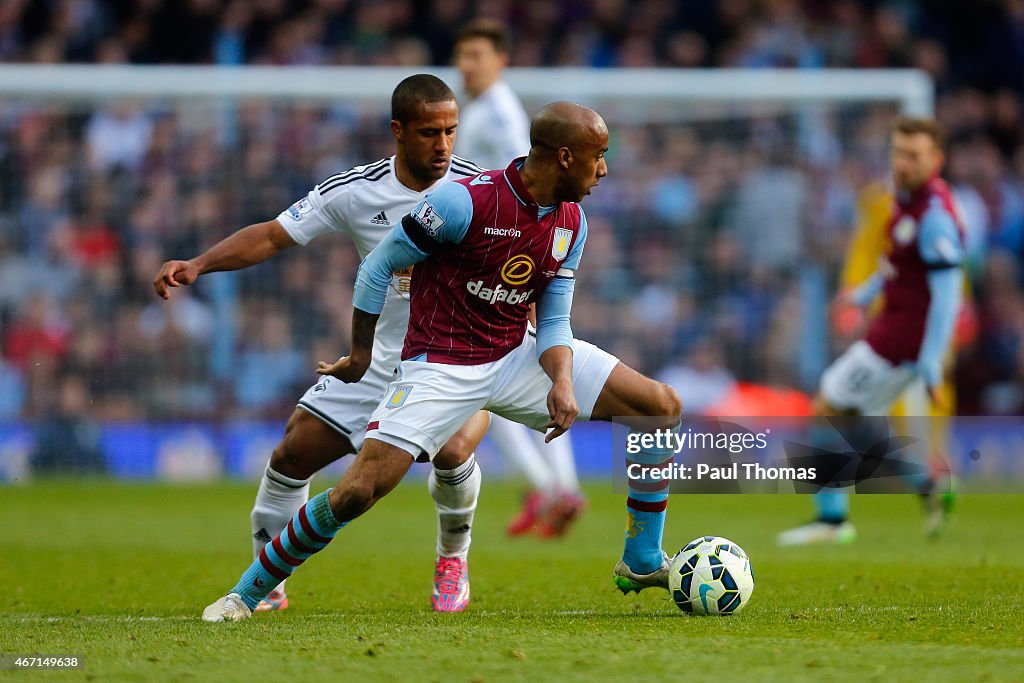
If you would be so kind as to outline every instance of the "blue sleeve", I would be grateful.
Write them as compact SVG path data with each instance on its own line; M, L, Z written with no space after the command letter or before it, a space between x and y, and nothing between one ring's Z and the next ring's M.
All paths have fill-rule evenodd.
M360 265L353 294L353 307L377 315L383 310L388 288L394 273L424 260L444 243L460 243L468 231L473 211L471 196L465 187L456 183L447 183L418 203L415 209L375 247Z
M588 226L586 218L582 208L577 205L580 212L580 226L576 240L571 250L566 258L561 264L561 268L574 271L579 268L580 263L584 247L588 232Z
M428 255L421 250L413 243L400 226L395 226L367 256L359 266L352 298L353 307L374 314L380 314L384 306L388 288L392 280L394 273L426 259Z
M850 297L853 302L859 306L866 306L874 300L882 290L885 282L885 277L881 271L875 271L868 279L852 290Z
M963 285L962 278L962 270L958 268L946 268L929 271L927 279L931 298L927 314L924 338L918 355L918 366L929 386L937 386L941 380L941 366L943 357L951 342L960 305Z
M570 314L574 288L575 278L555 276L538 300L536 309L537 319L537 349L538 357L551 347L562 345L573 349L573 336L570 323Z
M443 244L460 242L464 239L473 216L473 202L468 190L464 185L452 182L443 185L420 202L411 213L402 219L402 228L413 243L423 252L429 254L434 252Z
M942 359L951 342L962 295L962 272L959 267L964 260L964 247L954 219L935 199L921 219L918 242L919 253L929 269L927 279L930 295L930 302L926 318L925 331L917 362L918 367L929 386L937 386L941 381L941 371Z
M921 218L918 241L918 246L921 257L930 268L940 268L958 266L964 261L964 246L955 222L952 216L935 199L930 207Z

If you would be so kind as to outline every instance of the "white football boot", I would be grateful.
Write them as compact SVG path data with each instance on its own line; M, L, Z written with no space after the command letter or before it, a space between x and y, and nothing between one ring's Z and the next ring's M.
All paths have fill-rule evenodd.
M779 533L777 537L777 545L785 547L818 544L848 544L855 541L857 534L854 525L847 520L837 524L825 522L819 520Z
M207 622L240 621L251 616L252 612L237 593L229 593L204 609L202 619Z
M645 588L658 587L668 590L668 584L670 559L663 550L663 563L659 568L649 574L638 574L632 571L621 558L614 567L613 582L625 595L634 590L637 594Z

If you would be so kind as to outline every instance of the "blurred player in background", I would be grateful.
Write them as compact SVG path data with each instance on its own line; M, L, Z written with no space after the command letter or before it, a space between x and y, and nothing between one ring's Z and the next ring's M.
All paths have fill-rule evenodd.
M245 620L274 583L282 581L312 555L326 547L336 534L394 488L420 455L435 459L438 449L467 420L483 408L547 433L548 440L564 435L576 419L619 419L633 427L641 450L630 459L655 466L673 458L671 446L644 446L653 429L678 430L681 408L677 394L666 385L643 376L591 344L573 339L570 323L572 295L587 232L586 217L578 204L605 175L608 132L604 120L595 111L569 102L556 102L539 111L531 124L531 153L497 170L443 186L420 203L361 263L353 296L352 353L332 364L321 363L318 372L349 382L359 380L369 367L375 329L392 273L414 265L409 329L397 378L371 418L363 446L355 462L333 489L321 493L304 504L282 534L268 544L231 590L204 610L205 621ZM668 586L668 559L661 547L668 493L667 480L637 490L630 486L628 524L622 558L615 567L614 580L622 591ZM536 300L537 332L528 331L529 307ZM462 582L467 601L470 582L463 566Z
M969 278L964 276L963 296L952 343L943 360L942 382L935 392L937 400L929 402L927 392L921 390L905 392L893 404L890 413L899 432L925 438L932 475L939 478L953 475L948 449L951 418L956 414L957 400L952 371L958 348L971 341L976 332L976 317ZM869 278L889 248L888 229L895 202L890 182L880 180L868 184L857 198L858 221L848 249L841 277L841 288L854 288ZM851 341L864 333L869 320L880 311L883 300L880 296L868 307L837 305L832 318L832 326L838 336ZM946 506L933 506L926 520L925 534L933 536L940 531L955 496L951 490L944 494ZM929 416L925 430L915 430L916 416Z
M157 295L169 299L171 288L191 284L204 273L242 269L265 261L286 249L332 232L348 233L362 258L430 191L451 180L478 174L480 168L450 153L460 115L453 91L435 76L419 74L403 80L393 92L391 129L395 139L395 156L331 176L273 220L243 228L192 260L165 262L154 282ZM308 499L310 478L326 465L360 448L369 418L394 376L408 324L411 270L396 272L389 287L369 370L359 383L348 384L323 376L303 395L286 425L284 437L275 448L260 485L251 515L255 558L272 538L280 533ZM435 576L434 609L449 611L443 595L455 584L442 584L450 564L467 555L481 476L472 454L487 428L487 414L472 417L435 457L428 484L438 515L438 555ZM256 610L285 609L288 603L283 580Z
M944 162L942 129L933 119L900 118L892 129L891 158L895 196L886 228L887 253L875 271L858 286L842 289L833 304L833 312L849 316L848 307L867 308L880 293L885 297L864 338L854 343L822 376L816 411L819 416L840 415L888 416L895 401L905 393L910 412L925 415L928 399L915 400L914 394L930 397L932 405L942 405L943 364L951 345L963 292L964 226L949 188L939 176ZM811 523L779 534L780 545L797 545L828 542L853 542L857 533L849 518L849 499L847 493L831 490L816 494L817 519ZM940 486L940 481L948 482L948 473L922 471L910 481L924 497L928 515L928 531L934 532L940 526L952 503L949 488Z
M462 105L456 151L486 168L497 169L505 167L511 159L524 155L530 150L529 119L519 99L500 77L509 60L509 38L507 28L497 20L479 19L464 26L456 38L455 63L463 78L464 90L469 100ZM508 526L508 533L514 536L534 531L546 537L563 535L585 505L577 475L571 441L567 438L545 443L542 435L499 416L492 416L489 436L507 462L515 463L525 475L533 488L525 497L523 510Z

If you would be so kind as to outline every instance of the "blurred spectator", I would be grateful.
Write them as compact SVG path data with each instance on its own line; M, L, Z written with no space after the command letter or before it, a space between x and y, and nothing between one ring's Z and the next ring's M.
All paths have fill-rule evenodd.
M154 302L144 308L139 317L137 333L148 340L168 336L180 336L187 341L202 344L208 343L214 330L212 313L207 305L191 295L185 295L173 298L174 303L167 304Z
M37 474L54 474L63 476L77 474L103 474L106 470L98 426L90 417L88 386L83 378L75 375L68 375L63 378L56 390L57 394L55 404L36 425L36 445L30 457L32 471Z
M725 366L723 354L713 339L704 339L694 344L683 362L664 368L656 378L667 384L678 392L686 415L702 415L706 409L722 401L735 387L735 379Z
M135 172L140 166L148 146L153 126L149 117L144 114L139 106L123 101L106 108L97 110L88 123L86 130L86 142L88 149L90 166L94 171L106 172L115 169Z
M22 413L26 395L26 390L24 378L17 368L4 360L3 356L0 356L0 420L12 420L18 418Z
M67 350L71 333L66 316L54 298L44 293L38 293L32 296L7 328L3 338L4 355L12 364L24 370L31 364L56 359L62 356Z
M806 176L789 164L766 160L755 162L742 179L729 210L727 228L741 246L748 267L760 264L773 268L791 267L798 262L802 250L801 217L805 213L808 190Z
M67 200L68 186L68 178L66 172L55 165L42 168L29 176L27 195L18 216L23 236L22 240L30 255L38 256L42 254L56 229L66 224L69 219L69 208Z
M304 354L295 349L288 318L282 312L270 311L253 321L253 328L246 338L250 341L240 353L234 384L236 399L241 407L256 413L282 403L293 404L296 396L300 395L299 385L308 381L312 366L307 364Z

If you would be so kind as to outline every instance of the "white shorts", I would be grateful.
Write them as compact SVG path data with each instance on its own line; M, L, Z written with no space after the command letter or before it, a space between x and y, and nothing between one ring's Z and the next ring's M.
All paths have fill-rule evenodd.
M395 377L394 371L388 373L378 364L372 364L365 375L358 383L347 383L332 377L320 376L319 381L308 389L299 400L297 405L318 418L348 439L357 453L361 448L371 415L380 403L390 383Z
M372 351L371 365L362 379L355 383L346 383L335 378L320 376L315 384L308 389L298 402L298 406L317 417L348 439L357 453L361 448L369 420L393 380L400 361L404 338L408 327L409 311L408 302L392 288L389 292L385 306L377 323Z
M832 408L840 410L855 410L864 415L887 415L893 403L906 390L913 385L922 384L919 377L910 366L894 366L876 353L866 341L860 340L852 345L826 369L821 379L820 390L822 397Z
M371 428L366 435L409 451L416 458L422 453L432 460L443 445L478 410L484 409L542 432L550 418L547 408L547 396L552 384L538 362L535 336L527 335L519 347L497 361L478 365L454 365L407 360L400 363L398 377L391 385L385 398L370 418ZM573 380L579 420L588 420L609 374L618 362L617 358L586 341L574 340Z

